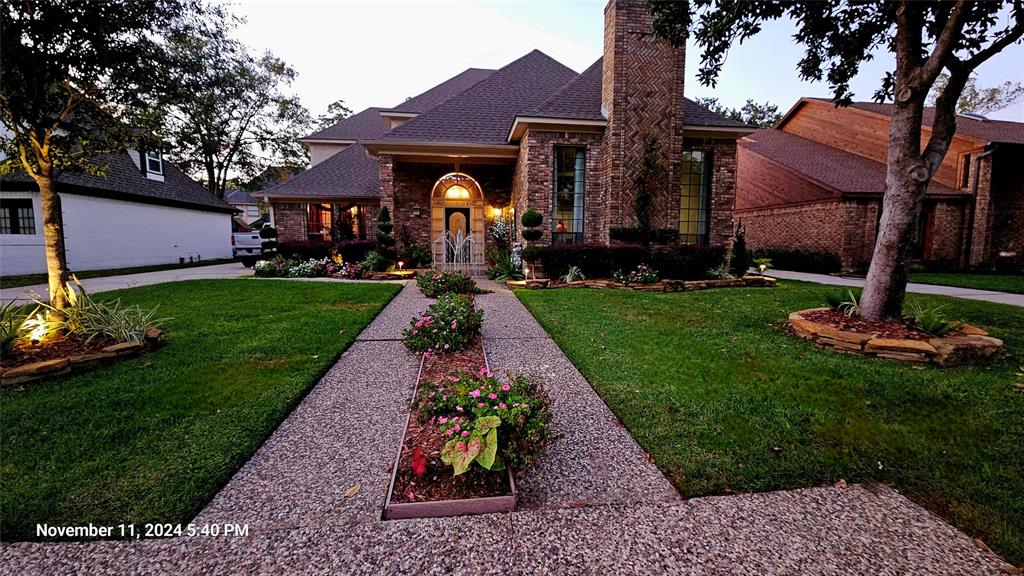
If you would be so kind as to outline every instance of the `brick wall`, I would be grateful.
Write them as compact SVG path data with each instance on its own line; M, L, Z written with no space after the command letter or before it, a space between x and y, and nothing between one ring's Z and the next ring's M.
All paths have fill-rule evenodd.
M1024 155L1024 145L1015 145L1001 144L994 155L992 196L995 209L993 224L992 254L990 258L995 257L1001 250L1012 250L1024 255L1024 177L1020 168Z
M285 202L271 201L274 217L274 224L278 234L278 242L298 242L307 240L307 203Z
M602 76L602 107L607 115L608 123L604 134L602 168L607 214L606 221L611 227L636 225L633 210L635 167L648 135L658 133L662 157L668 170L667 186L655 193L652 226L672 229L678 225L678 164L683 146L682 115L685 51L655 38L651 31L652 20L642 0L611 0L605 8L604 53Z
M538 210L544 217L542 228L544 235L538 244L550 244L551 232L555 223L552 218L553 204L553 155L556 146L578 146L586 148L586 163L584 181L584 241L591 243L608 243L607 211L602 192L602 133L539 131L529 130L520 141L520 156L514 174L514 193L516 214L520 216L528 209Z
M747 245L753 249L772 247L821 251L828 251L842 254L843 250L844 226L850 225L843 203L837 201L798 206L764 209L745 210L737 213L736 218L743 223ZM843 267L852 267L844 257Z
M711 149L713 166L713 175L711 193L711 207L709 237L709 246L725 246L730 254L734 233L734 218L737 146L735 140L715 140L705 143ZM680 198L679 194L675 194L675 210L674 214L678 214Z
M957 262L960 258L964 241L962 231L964 219L964 207L962 203L948 202L936 202L933 211L931 225L930 243L928 254L929 260L939 260Z
M380 207L387 207L389 211L394 212L394 193L393 156L386 154L382 154L378 156L380 188Z
M975 199L972 238L970 252L969 264L973 265L990 259L993 253L993 225L995 213L992 203L992 162L993 158L991 155L981 159L976 166L977 189Z

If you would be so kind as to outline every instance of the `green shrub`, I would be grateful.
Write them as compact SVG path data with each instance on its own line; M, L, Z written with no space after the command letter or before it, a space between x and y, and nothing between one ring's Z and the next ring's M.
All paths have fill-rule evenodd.
M543 222L543 215L539 212L533 209L530 209L522 214L520 221L523 226L527 228L535 228L541 226Z
M492 280L499 282L506 282L512 280L522 280L524 276L520 270L516 267L510 254L502 253L491 254L490 259L494 262L494 266L487 271L487 277Z
M145 310L137 306L124 306L119 299L108 301L93 300L76 278L64 289L67 296L68 305L59 313L47 303L37 300L38 307L32 316L49 324L51 330L73 336L82 341L88 343L94 340L123 342L144 340L148 328L159 326L163 320L155 319L157 308Z
M731 264L731 269L734 275L741 278L747 274L751 264L750 259L750 255L748 252L743 227L741 222L737 227L733 242Z
M253 268L255 277L268 278L274 278L287 277L291 268L297 264L297 261L286 258L279 254L270 260L257 263Z
M910 317L916 326L924 331L939 337L943 336L957 327L957 324L946 318L942 312L946 305L933 306L927 307L919 305L915 303L910 305L909 309L910 313Z
M536 241L540 240L543 236L543 231L538 228L527 228L522 231L522 235L525 240L530 241Z
M433 256L430 249L427 245L414 243L408 245L400 254L400 258L405 263L405 267L410 268L418 268L426 266L432 263Z
M562 278L563 282L569 283L577 281L585 280L585 276L581 269L577 266L570 266L566 273Z
M418 405L420 419L425 421L433 419L448 440L442 452L442 459L453 466L455 475L466 472L474 463L486 470L500 470L506 467L523 472L539 454L548 441L550 419L549 398L535 381L519 376L506 383L499 381L484 367L477 376L464 373L455 378L439 382L427 382L422 389Z
M523 249L520 254L523 261L531 263L535 262L542 258L544 251L544 249L540 247L531 245Z
M462 271L442 272L434 270L417 276L417 284L423 294L428 297L435 298L447 293L456 293L463 294L474 293L478 291L475 281Z
M380 209L377 220L377 227L378 231L375 237L376 243L376 251L380 260L374 262L375 266L372 269L376 271L385 271L391 267L395 262L397 258L397 253L394 247L396 243L395 239L391 234L393 226L388 208L385 206Z
M776 269L826 274L830 274L840 272L842 268L841 258L835 252L818 251L778 248L762 248L754 251L754 257L759 258L767 258L771 259Z
M0 352L7 352L19 334L19 329L27 316L24 308L20 306L16 306L13 301L0 307Z
M641 244L644 236L644 231L637 227L612 227L609 231L610 239L615 241L632 244ZM679 237L679 232L677 229L665 228L658 228L647 231L649 243L662 245L671 244L677 241Z
M469 297L460 294L448 293L440 296L437 302L431 305L420 317L412 319L409 327L403 331L405 345L411 350L418 353L442 353L459 351L469 346L479 334L484 311L475 310L473 302Z
M539 259L548 275L553 278L564 276L572 265L586 271L589 278L611 278L616 270L633 270L643 262L660 271L662 278L683 280L708 278L707 271L718 267L724 262L725 248L684 245L668 248L657 248L649 250L637 245L611 246L588 244L570 245L566 244L540 248ZM523 259L530 261L526 256L524 251Z
M366 253L366 256L362 263L362 270L369 272L382 272L387 270L389 264L386 258L384 257L379 249L374 249Z

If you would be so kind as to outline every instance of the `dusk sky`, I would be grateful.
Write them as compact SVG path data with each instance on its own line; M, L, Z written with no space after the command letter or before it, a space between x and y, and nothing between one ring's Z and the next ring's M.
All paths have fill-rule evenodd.
M314 115L322 113L330 102L343 98L355 112L370 106L393 106L470 67L498 68L536 48L580 72L601 56L604 0L563 2L372 2L236 0L231 9L248 20L236 34L253 48L268 49L299 70L294 89ZM729 106L741 106L747 98L775 103L784 112L801 96L829 96L827 84L801 82L795 69L803 50L790 39L795 29L789 21L769 22L756 38L732 49L716 88L702 87L695 78L701 55L693 46L687 51L687 97L715 96ZM1024 80L1024 46L1018 43L983 65L978 74L980 87ZM884 72L895 64L892 56L880 51L874 60L864 65L853 85L856 100L870 100ZM1024 102L989 115L993 118L1024 121Z

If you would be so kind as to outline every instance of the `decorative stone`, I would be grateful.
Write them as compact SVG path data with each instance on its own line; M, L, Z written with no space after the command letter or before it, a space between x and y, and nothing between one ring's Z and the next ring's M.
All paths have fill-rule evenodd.
M836 348L840 348L859 352L863 350L863 345L860 343L834 339L819 335L815 342L821 345Z
M813 338L817 333L818 328L820 325L806 320L801 317L797 319L790 319L789 325L795 334L803 338Z
M549 283L549 279L533 279L531 280L526 280L525 285L527 289L534 289L543 288L547 287Z
M817 324L818 328L816 331L817 336L856 345L859 349L868 341L874 337L874 334L865 334L840 330L821 324Z
M573 281L565 284L565 287L574 288L578 288L585 287L586 285L585 281Z
M927 342L907 339L897 339L873 338L866 343L865 347L865 351L870 352L875 352L888 351L901 353L934 355L938 352L932 345Z
M9 378L14 378L22 376L35 376L59 371L67 368L70 363L69 358L60 358L50 360L42 361L3 370L2 376L5 380Z
M637 291L648 292L663 292L665 287L660 283L654 283L652 284L641 284L633 285L632 288Z
M973 325L964 323L966 324L960 325L959 332L968 335L973 335L986 336L988 335L987 331Z
M930 343L937 351L936 362L944 366L954 366L968 362L979 360L984 360L994 357L999 351L1003 343L1002 340L986 336L970 335L931 339Z
M160 329L153 327L147 329L144 339L148 342L152 343L163 342L164 338Z
M132 341L123 342L108 346L100 350L104 352L116 353L118 355L126 355L138 353L143 348L143 344L136 340L130 340Z
M916 362L928 362L929 358L926 354L905 353L889 351L878 352L877 357L887 359Z
M86 354L70 357L69 362L77 368L91 368L105 361L118 357L117 352L100 352L98 353Z

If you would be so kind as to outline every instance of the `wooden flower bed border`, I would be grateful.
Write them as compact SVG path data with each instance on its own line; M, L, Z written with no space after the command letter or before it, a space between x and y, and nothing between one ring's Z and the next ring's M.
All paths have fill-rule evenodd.
M150 327L142 341L135 340L113 344L93 353L74 355L62 358L55 358L4 369L0 373L0 386L7 387L61 375L82 372L119 360L137 356L158 348L166 342L161 330Z
M506 468L510 490L510 494L499 496L466 499L414 502L391 502L405 443L405 438L415 405L425 360L422 355L410 404L410 409L403 432L402 440L398 447L392 470L391 480L386 495L382 519L386 520L458 516L465 515L510 512L515 510L518 500L518 494L511 468ZM490 370L482 337L480 343L483 353L485 366Z
M958 331L961 335L931 338L926 340L880 338L875 334L840 330L827 325L807 320L803 315L829 308L816 308L790 313L788 323L790 331L797 336L812 341L819 347L838 352L909 362L930 363L945 367L955 366L970 361L995 359L1003 345L1003 341L989 336L985 330L965 323Z
M564 283L554 283L548 279L512 281L505 282L511 288L541 289L546 288L593 288L630 290L648 292L676 292L735 287L774 287L777 281L773 277L752 275L734 279L708 280L662 280L654 283L644 284L626 284L618 283L613 280L587 280Z

